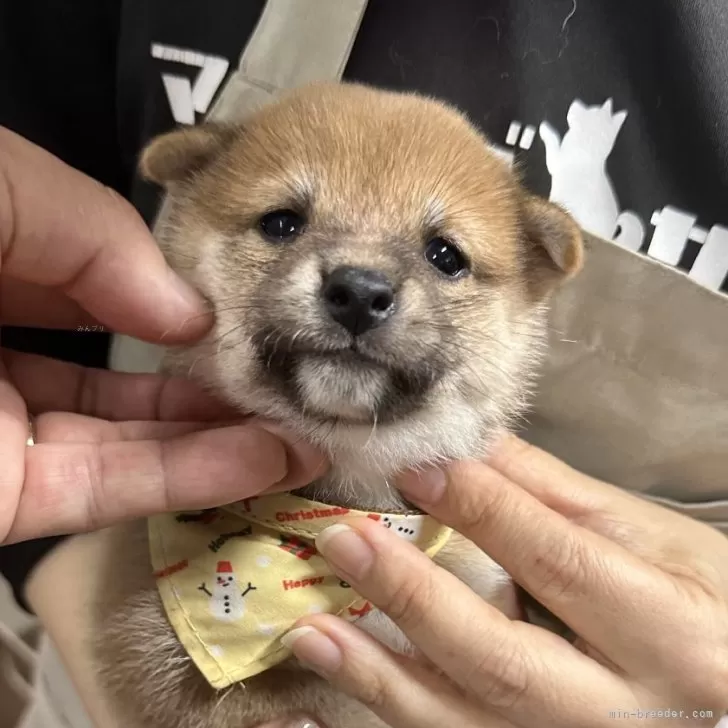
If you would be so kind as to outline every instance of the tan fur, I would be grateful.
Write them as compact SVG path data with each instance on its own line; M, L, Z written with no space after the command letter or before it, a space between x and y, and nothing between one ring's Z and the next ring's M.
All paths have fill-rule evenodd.
M192 376L240 408L286 422L327 452L333 464L328 476L304 491L307 496L364 509L401 510L408 507L389 483L401 469L484 455L493 438L522 414L544 346L546 302L552 288L581 267L582 247L579 229L563 211L526 193L508 168L460 113L436 101L357 86L326 84L298 90L239 126L202 128L169 134L153 142L142 157L141 169L170 192L170 215L157 237L171 264L205 294L216 312L216 327L202 344L169 354L166 368ZM218 695L209 689L179 646L165 618L149 571L143 525L135 524L120 532L128 568L102 602L99 655L107 683L128 726L242 727L301 708L332 726L357 728L381 725L373 716L295 665L283 666ZM338 264L377 269L397 283L397 315L366 338L367 351L378 363L364 370L333 360L312 358L303 351L337 342L319 304L320 280ZM515 617L514 587L499 567L459 535L436 560L502 610ZM424 245L435 235L454 241L472 262L471 275L447 281L424 260ZM263 213L282 208L299 210L308 219L303 235L289 244L272 244L261 236L257 223ZM284 356L287 348L298 353L293 371L298 394L294 400L279 384L261 350ZM405 377L428 376L432 381L409 403L384 408L380 401L397 392L393 372L401 370ZM387 618L375 611L358 624L398 651L409 652L407 640Z

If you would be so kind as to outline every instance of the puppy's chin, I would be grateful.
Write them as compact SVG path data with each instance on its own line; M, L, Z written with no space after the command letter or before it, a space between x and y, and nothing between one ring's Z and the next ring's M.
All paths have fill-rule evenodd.
M315 330L297 338L270 334L270 329L266 327L253 337L257 367L256 377L261 387L273 393L308 424L323 424L370 427L395 424L416 413L426 406L434 389L445 373L442 357L423 355L417 360L401 351L376 341L339 341Z
M314 416L350 424L369 424L376 422L381 403L387 392L390 376L384 368L371 364L344 357L327 357L311 355L300 357L293 375L303 411Z

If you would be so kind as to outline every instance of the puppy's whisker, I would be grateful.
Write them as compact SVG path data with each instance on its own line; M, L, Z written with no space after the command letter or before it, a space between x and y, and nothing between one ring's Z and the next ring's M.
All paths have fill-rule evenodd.
M364 446L364 450L368 450L375 436L377 427L378 417L376 409L373 414L373 420L372 425L371 432Z
M210 342L217 345L217 353L219 354L221 351L221 346L225 343L226 339L234 334L242 328L243 328L243 324L240 324L222 334L216 341Z
M300 336L304 333L305 329L301 328L299 330L295 332L293 336L291 338L289 344L289 351L292 351L296 341Z
M194 369L198 362L204 358L201 356L197 356L199 357L195 358L190 367L187 373L187 378L192 380L193 376Z

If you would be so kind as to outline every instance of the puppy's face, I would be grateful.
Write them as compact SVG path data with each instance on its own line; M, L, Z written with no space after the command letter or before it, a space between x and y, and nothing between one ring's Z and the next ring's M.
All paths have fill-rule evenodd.
M160 137L144 153L141 170L170 190L170 216L158 237L171 262L207 296L215 310L217 325L207 340L184 356L192 372L242 409L294 422L310 433L325 432L327 438L373 436L376 428L420 438L424 460L454 449L430 437L435 430L468 446L519 412L544 333L543 302L551 287L580 266L581 242L578 228L561 210L525 194L507 166L488 148L485 140L455 111L431 100L345 85L322 85L295 92L238 127L205 126Z

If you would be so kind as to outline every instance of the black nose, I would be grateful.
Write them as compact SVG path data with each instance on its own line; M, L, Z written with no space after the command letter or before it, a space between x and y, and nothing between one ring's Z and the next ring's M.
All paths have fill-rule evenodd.
M384 275L377 271L347 266L337 268L325 279L322 289L322 295L330 316L355 336L362 334L386 321L394 311L394 291L392 285Z

